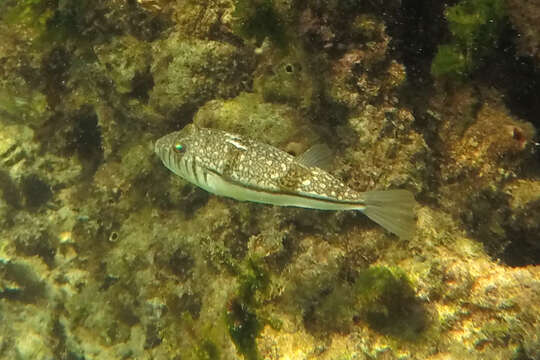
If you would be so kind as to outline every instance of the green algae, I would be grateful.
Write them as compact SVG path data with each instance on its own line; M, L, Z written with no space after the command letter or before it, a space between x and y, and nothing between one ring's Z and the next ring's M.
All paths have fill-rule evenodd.
M438 48L437 54L432 64L431 70L432 76L439 77L446 75L450 75L462 76L466 74L470 71L470 61L464 53L459 45L455 44L449 45L440 45Z
M226 314L226 320L230 337L236 346L239 353L245 356L246 359L251 360L255 360L259 358L256 342L256 338L262 330L262 325L254 312L250 310L251 309L235 298L228 307Z
M352 283L348 282L341 282L336 285L329 294L322 298L310 316L319 331L350 331L355 322L364 321L373 329L382 333L409 340L416 338L425 327L425 316L424 311L416 299L414 291L404 271L394 267L374 266L358 272Z
M413 333L417 333L421 324L409 323L410 319L406 309L410 309L411 305L415 304L415 293L404 271L398 268L388 268L380 266L375 266L363 271L359 273L354 285L354 291L357 298L357 303L370 326L377 330L394 335L408 337ZM402 332L410 327L414 327L412 331Z
M0 116L3 116L9 119L16 119L37 127L41 125L47 120L51 113L48 105L46 96L41 92L35 89L30 89L28 86L20 85L16 88L0 87Z
M257 304L255 296L259 293L264 292L268 287L270 283L269 275L257 261L250 258L246 267L240 277L240 285L238 295L242 302L250 306L254 306Z
M2 17L8 23L13 25L18 24L23 24L30 27L36 34L38 36L46 32L48 28L48 22L52 17L54 13L53 9L49 6L49 2L44 0L20 0L16 5L9 7Z
M462 0L457 4L448 8L445 13L452 39L450 43L440 45L431 66L431 74L436 77L447 76L460 78L470 73L480 66L483 60L493 53L502 28L506 12L504 0Z
M249 259L246 266L242 269L239 278L240 283L237 296L231 300L227 307L225 314L225 320L228 328L229 334L237 349L246 359L251 360L259 359L259 356L256 344L256 339L262 330L263 326L263 322L257 317L256 308L261 305L258 303L257 296L268 288L269 284L269 276L257 261Z
M208 340L203 341L201 345L196 349L196 356L197 360L218 360L221 358L220 354L219 349L216 344L212 342L213 341L206 339Z
M33 33L35 41L34 45L44 48L53 42L58 42L65 41L68 37L79 36L82 34L78 26L78 21L89 8L88 2L84 0L78 1L63 1L57 2L45 0L23 0L18 2L15 6L9 7L4 16L6 22L13 25L25 25L27 29Z

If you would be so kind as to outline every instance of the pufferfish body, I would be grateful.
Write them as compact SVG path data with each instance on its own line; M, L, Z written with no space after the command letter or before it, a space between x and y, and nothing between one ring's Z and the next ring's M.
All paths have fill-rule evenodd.
M234 134L215 129L199 128L191 124L181 130L164 136L156 141L154 148L164 165L175 174L213 194L232 198L238 200L284 206L291 206L323 210L358 210L388 230L405 239L411 238L415 232L414 199L413 194L405 190L397 190L358 192L350 188L338 179L319 167L320 163L329 156L325 146L315 146L302 155L295 157L273 146Z

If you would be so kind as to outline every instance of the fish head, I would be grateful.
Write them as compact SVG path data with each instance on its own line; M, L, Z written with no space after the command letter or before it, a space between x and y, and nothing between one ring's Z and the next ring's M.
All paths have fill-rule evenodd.
M160 158L165 166L178 175L182 176L184 175L179 173L181 168L179 165L183 159L193 159L193 158L197 151L196 143L197 129L194 125L190 124L185 127L182 130L170 133L160 138L155 142L154 151Z

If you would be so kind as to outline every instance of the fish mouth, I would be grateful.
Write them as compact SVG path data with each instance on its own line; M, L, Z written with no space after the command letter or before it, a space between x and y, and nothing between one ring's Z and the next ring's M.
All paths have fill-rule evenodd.
M171 155L169 150L169 145L168 145L170 141L168 141L169 136L167 135L166 135L156 140L154 144L154 152L165 166L170 169L171 161Z
M154 144L154 151L156 154L160 154L160 153L167 145L169 137L170 139L170 134L168 134L157 139Z
M154 153L158 155L160 155L160 150L161 150L163 146L162 145L162 139L164 138L160 138L156 140L154 144Z

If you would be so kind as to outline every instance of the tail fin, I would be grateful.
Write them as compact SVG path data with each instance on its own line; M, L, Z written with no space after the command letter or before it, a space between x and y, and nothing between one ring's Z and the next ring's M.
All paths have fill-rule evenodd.
M402 239L411 239L414 235L416 228L416 221L414 211L414 207L416 202L412 193L406 190L388 190L386 191L372 191L363 193L365 202L364 214L387 230L395 234Z

